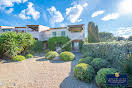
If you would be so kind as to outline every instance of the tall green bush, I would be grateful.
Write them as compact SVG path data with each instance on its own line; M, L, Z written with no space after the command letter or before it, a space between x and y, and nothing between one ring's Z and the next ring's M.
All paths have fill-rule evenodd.
M43 50L43 42L42 41L34 40L34 42L30 49L30 52L39 53L37 52L42 52Z
M99 42L98 30L98 26L93 23L94 22L89 22L88 27L88 42L91 43L95 43Z
M48 48L51 50L56 50L56 46L57 47L63 48L61 49L65 51L70 51L71 49L71 43L69 41L71 40L67 37L66 37L60 36L62 37L53 37L48 40Z
M15 56L23 51L26 52L33 43L34 40L31 34L26 33L22 33L10 32L5 32L1 34L0 35L0 48L1 54L7 56L11 58L14 56Z

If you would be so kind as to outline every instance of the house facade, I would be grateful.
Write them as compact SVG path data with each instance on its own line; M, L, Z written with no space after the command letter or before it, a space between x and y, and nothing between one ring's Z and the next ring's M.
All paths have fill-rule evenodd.
M76 50L80 49L79 48L80 43L83 41L84 41L85 37L84 36L84 25L82 24L78 25L69 25L65 27L51 28L41 25L26 25L26 27L14 27L4 26L0 26L0 32L12 31L19 32L27 32L31 34L32 34L32 35L36 40L43 41L44 43L44 48L45 50L48 46L48 40L49 38L62 36L69 37L72 43L72 48Z

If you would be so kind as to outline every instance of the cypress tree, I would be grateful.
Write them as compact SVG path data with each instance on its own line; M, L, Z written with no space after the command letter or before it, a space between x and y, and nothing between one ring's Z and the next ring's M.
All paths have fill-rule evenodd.
M98 26L93 23L94 22L89 22L88 27L88 42L91 43L95 43L99 42L98 30Z

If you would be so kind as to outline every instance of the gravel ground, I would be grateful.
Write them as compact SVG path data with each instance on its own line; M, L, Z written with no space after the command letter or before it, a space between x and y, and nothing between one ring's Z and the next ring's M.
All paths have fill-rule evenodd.
M85 83L75 79L73 75L73 69L77 62L81 56L81 54L79 53L75 53L76 55L76 60L68 62L58 61L53 61L45 60L43 56L29 59L26 60L21 62L0 62L0 88L96 88L95 84L91 84Z

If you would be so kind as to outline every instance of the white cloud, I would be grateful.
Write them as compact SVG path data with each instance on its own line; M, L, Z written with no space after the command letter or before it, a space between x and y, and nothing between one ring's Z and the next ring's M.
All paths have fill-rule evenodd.
M63 22L64 19L60 11L57 11L55 7L53 5L51 8L47 9L50 14L51 18L50 20L52 25L53 27L55 23L58 23Z
M83 5L83 7L87 7L88 5L88 3L86 1Z
M82 20L83 19L79 19L78 22L81 22Z
M88 5L87 1L82 1L76 0L78 1L74 1L71 5L72 5L72 7L66 8L66 16L68 20L72 23L78 22L82 21L80 19L80 16L84 10L84 7L85 9Z
M103 21L113 20L119 18L120 14L119 16L119 13L111 13L113 14L109 14L102 18Z
M20 18L25 19L30 19L32 17L30 17L31 15L34 20L35 20L39 19L40 15L40 12L35 10L35 8L33 6L34 4L30 2L28 4L28 8L21 11L21 13L19 15Z
M77 22L83 10L83 7L80 5L74 5L74 6L66 9L66 11L67 19L72 23L73 23Z
M119 28L115 34L115 35L120 36L127 38L132 35L132 27L123 27Z
M4 11L8 14L9 14L13 12L15 10L13 8L9 8L11 9Z
M25 19L31 19L29 18L31 17L27 16L26 15L25 8L24 11L23 9L19 15L20 18Z
M15 3L19 4L20 3L24 3L28 1L29 0L0 0L0 10L6 11L4 12L8 14L9 14L13 12L13 10L15 9L11 8L8 10L6 10L6 7L13 7Z
M94 12L91 16L93 18L104 13L104 10L102 10Z
M119 5L119 9L118 7L120 13L123 14L132 14L132 0L122 0Z
M34 6L33 8L33 3L29 2L27 10L27 15L31 15L35 21L36 20L40 17L40 12L35 10Z
M13 7L15 2L16 3L18 3L16 4L27 2L29 0L0 0L0 7L6 8L7 7Z

